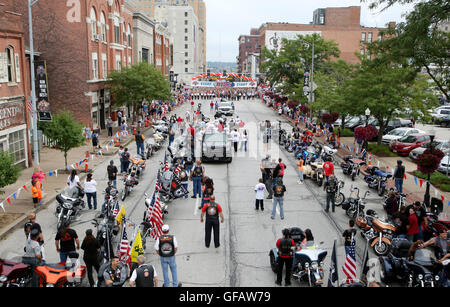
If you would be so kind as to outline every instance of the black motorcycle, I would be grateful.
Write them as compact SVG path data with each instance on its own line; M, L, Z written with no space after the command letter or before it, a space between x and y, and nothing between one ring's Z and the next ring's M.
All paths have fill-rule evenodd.
M58 231L61 227L61 226L66 224L66 222L71 222L80 214L81 210L85 207L85 203L83 199L85 192L77 186L75 186L63 193L59 193L56 197L58 204L56 208L55 215L58 219L57 224Z
M363 198L360 198L359 193L359 188L355 187L354 187L351 192L358 191L356 198L349 197L349 198L342 203L341 208L346 211L346 215L351 218L355 219L359 216L364 217L365 200L366 198L370 193L369 191L366 191Z
M387 256L379 257L382 272L383 282L387 284L393 282L402 282L407 287L439 287L442 274L443 266L437 259L434 251L430 248L424 248L415 250L412 256L408 252L412 244L411 242L405 239L393 239L391 251Z

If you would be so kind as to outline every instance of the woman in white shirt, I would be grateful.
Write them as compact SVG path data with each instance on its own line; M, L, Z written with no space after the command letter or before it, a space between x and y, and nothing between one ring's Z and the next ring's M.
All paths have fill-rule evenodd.
M84 188L87 198L88 205L89 209L92 209L91 199L93 198L94 211L95 210L97 209L97 193L96 195L97 189L97 183L96 181L92 179L92 175L90 172L84 182Z
M81 189L82 189L82 187L80 183L80 180L77 174L77 172L74 168L74 170L72 170L71 175L68 177L67 182L68 187L69 185L69 189L70 189L77 186Z
M248 131L244 130L241 137L241 142L240 151L242 151L242 150L243 145L246 153L247 151L247 145L248 137L247 132Z
M233 129L235 130L232 133L232 140L234 147L234 151L237 152L238 144L240 136L239 131L238 133L237 129Z

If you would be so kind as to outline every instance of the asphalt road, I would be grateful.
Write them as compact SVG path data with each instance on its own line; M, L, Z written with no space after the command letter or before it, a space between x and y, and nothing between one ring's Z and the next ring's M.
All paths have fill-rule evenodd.
M220 247L216 249L212 243L210 248L206 248L204 242L204 224L200 223L199 199L192 198L175 200L169 204L169 212L164 221L171 226L171 234L176 236L179 246L177 255L178 277L183 286L206 287L273 287L276 276L270 269L269 252L274 246L283 228L296 226L303 229L310 228L318 245L329 252L325 262L325 285L328 279L331 252L334 240L337 240L337 255L340 280L345 278L341 268L345 259L342 231L347 228L348 220L343 209L337 208L335 213L325 213L325 192L309 180L303 185L298 185L297 162L293 155L279 149L275 143L271 143L270 152L273 159L281 157L288 167L285 173L284 180L287 190L284 200L285 219L281 220L278 211L275 220L270 219L272 208L272 200L264 200L265 212L254 210L255 195L254 188L261 176L259 168L260 161L267 153L257 135L258 121L265 120L278 121L278 115L258 101L244 101L235 102L237 114L244 123L249 135L248 152L238 152L230 164L213 163L205 164L206 174L214 179L216 200L223 208L225 222L220 225ZM126 215L132 224L140 225L145 208L144 193L152 194L154 188L157 171L164 158L164 149L147 161L147 168L139 184L125 201ZM108 157L94 172L94 178L98 183L98 211L85 210L78 221L73 222L72 228L76 230L81 242L87 228L95 229L92 220L100 209L103 199L102 193L107 183L106 168L110 161ZM41 225L45 240L45 253L47 262L52 263L60 261L53 242L56 232L55 202L46 209L38 213L37 222ZM22 255L25 237L22 229L18 229L9 235L0 246L0 257L9 258ZM153 239L148 239L145 253L148 263L153 264L162 283L162 273L159 257L155 252ZM347 180L343 193L348 197L351 185L360 187L362 195L368 188L366 184L360 179L352 183L336 164L336 173L339 179ZM379 214L383 216L381 200L375 193L368 197L368 208L375 208ZM365 241L358 234L357 241L357 258L359 275ZM209 101L201 101L204 114L213 117L209 109ZM191 106L187 104L177 109L176 113L183 116ZM130 242L134 237L135 226L129 225L127 231ZM136 147L133 143L129 145L131 153L136 153ZM119 156L111 157L119 166ZM124 185L119 179L118 184L119 191ZM283 123L284 127L289 128L289 123ZM188 190L193 190L191 181ZM62 188L66 179L62 178ZM295 281L292 286L299 286ZM120 240L116 236L115 243Z

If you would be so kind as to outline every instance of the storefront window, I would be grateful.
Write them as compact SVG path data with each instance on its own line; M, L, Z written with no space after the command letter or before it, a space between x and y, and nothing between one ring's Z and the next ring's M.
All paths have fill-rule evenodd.
M17 163L18 163L25 160L26 156L25 155L25 149L24 134L22 129L21 131L17 131L10 134L9 135L9 152L14 156L16 164Z

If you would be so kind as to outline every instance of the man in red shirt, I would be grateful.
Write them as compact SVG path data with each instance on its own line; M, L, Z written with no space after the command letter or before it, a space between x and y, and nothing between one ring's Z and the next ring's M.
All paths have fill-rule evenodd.
M219 215L222 223L224 223L224 218L221 206L215 202L215 196L211 194L209 203L205 203L202 209L201 217L200 222L203 223L203 219L206 213L205 232L205 245L208 249L210 244L211 238L211 231L214 230L214 240L215 248L218 248L220 246L219 225L220 227L219 220Z
M279 238L276 243L278 250L278 267L276 284L281 286L283 268L284 264L286 266L285 285L287 286L291 285L290 279L291 271L293 263L293 258L295 243L293 239L289 238L290 232L289 234L289 229L282 229L283 238Z
M324 163L323 167L325 176L326 177L326 181L328 182L330 174L334 174L334 167L333 163L328 160L328 161Z

